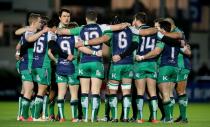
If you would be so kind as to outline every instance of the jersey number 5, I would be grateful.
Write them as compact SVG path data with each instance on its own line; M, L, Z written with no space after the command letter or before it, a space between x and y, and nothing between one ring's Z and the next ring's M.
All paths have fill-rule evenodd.
M43 53L44 47L44 37L40 37L36 43L34 45L34 52L39 53Z

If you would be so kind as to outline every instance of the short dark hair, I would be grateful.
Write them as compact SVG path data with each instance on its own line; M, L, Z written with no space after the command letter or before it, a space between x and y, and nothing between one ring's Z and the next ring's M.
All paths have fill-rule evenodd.
M47 25L48 21L49 23L49 18L47 16L41 15L41 22L43 25Z
M61 9L59 12L59 17L61 17L62 13L65 12L69 13L70 15L70 11L67 9Z
M158 18L153 21L154 23L158 22L158 23L165 20L163 19L165 18Z
M165 31L170 32L171 30L171 23L167 21L160 21L159 24L160 24L160 28L164 29Z
M112 19L111 24L113 25L117 24L122 23L122 21L121 17L117 16L116 16Z
M134 15L134 19L141 21L142 23L146 23L147 21L147 16L145 12L139 12Z
M92 10L88 10L86 13L86 18L92 21L95 21L97 19L97 15L96 11Z
M28 21L29 25L34 21L38 20L39 17L40 19L41 15L37 13L31 13L29 16Z
M59 22L59 21L53 18L49 20L47 24L47 26L50 28L54 28L52 27L58 26Z

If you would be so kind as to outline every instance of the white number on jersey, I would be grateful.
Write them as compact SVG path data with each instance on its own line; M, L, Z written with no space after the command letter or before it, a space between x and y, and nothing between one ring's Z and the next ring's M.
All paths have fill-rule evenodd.
M151 40L151 37L142 37L142 43L140 48L140 52L142 52L146 49L151 49L152 51L155 47L155 39L153 39ZM150 45L150 39L152 42ZM146 42L146 47L145 45Z
M175 57L175 47L171 47L171 58L174 59Z
M40 37L36 43L34 45L34 52L39 53L43 53L44 47L44 37Z
M99 37L99 33L96 31L93 31L89 32L84 32L85 38L85 40L90 40L91 39L98 38ZM91 46L96 49L100 49L100 45L94 45L96 46Z
M67 40L63 40L62 42L61 40L60 46L62 50L67 52L67 54L72 54L71 51L70 45L68 41Z
M119 48L121 48L122 49L127 47L128 43L126 38L127 36L125 32L123 31L119 33L118 40L118 44Z

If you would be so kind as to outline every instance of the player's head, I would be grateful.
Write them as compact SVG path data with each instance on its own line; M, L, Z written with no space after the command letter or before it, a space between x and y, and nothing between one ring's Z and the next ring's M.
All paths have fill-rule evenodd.
M139 12L135 14L133 20L132 25L139 27L141 24L145 24L147 21L147 16L145 12Z
M69 29L74 28L79 26L77 22L70 22L68 26Z
M168 17L169 18L165 18L164 20L169 22L171 25L171 30L172 30L176 27L175 24L174 20L173 19Z
M96 11L92 10L88 10L86 13L86 22L96 22L97 20L97 15Z
M41 21L41 17L40 14L32 13L29 15L28 21L30 26L32 26L37 29L40 29L42 25Z
M159 22L163 21L165 19L161 18L158 18L154 20L154 27L158 29L159 31L160 27Z
M59 12L59 19L61 24L65 26L69 26L68 25L70 21L70 11L67 9L61 9Z
M58 21L53 18L49 20L47 24L48 27L50 28L57 27L59 23Z
M171 23L167 21L161 21L159 22L160 28L160 30L166 32L170 32L171 30Z
M41 18L41 22L42 26L40 27L42 27L46 26L49 20L50 19L46 16L42 15Z
M118 17L120 16L116 16L112 19L111 24L113 25L122 23L122 18Z

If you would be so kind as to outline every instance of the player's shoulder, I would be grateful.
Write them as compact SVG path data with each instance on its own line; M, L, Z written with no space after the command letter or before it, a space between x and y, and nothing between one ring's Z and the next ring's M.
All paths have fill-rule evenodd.
M151 26L144 24L138 28L141 29L146 29L151 28Z
M130 31L131 29L132 34L137 35L139 35L139 30L135 27L131 26L127 28L129 28Z

